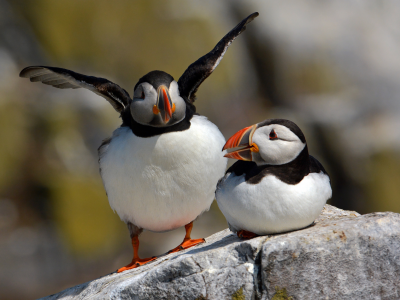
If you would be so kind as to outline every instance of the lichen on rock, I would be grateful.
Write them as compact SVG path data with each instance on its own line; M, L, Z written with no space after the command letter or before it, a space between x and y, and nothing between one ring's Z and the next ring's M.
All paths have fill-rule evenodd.
M279 288L277 285L275 288L276 293L272 296L271 300L293 300L293 298L288 296L286 289L287 288Z

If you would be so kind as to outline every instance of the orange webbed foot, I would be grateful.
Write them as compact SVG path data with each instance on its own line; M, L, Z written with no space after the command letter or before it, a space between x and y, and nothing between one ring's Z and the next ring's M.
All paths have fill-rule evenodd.
M126 266L121 268L116 271L119 273L128 270L136 268L145 264L149 262L153 261L158 257L152 257L150 258L146 258L142 259L138 258L139 259L133 259L131 263Z
M173 250L168 251L168 253L173 253L178 252L182 250L187 249L189 248L205 242L205 239L203 238L199 239L186 239L179 245L175 248L171 249Z
M254 233L244 230L241 230L237 232L237 236L240 238L245 239L249 239L253 238L258 237L258 235Z

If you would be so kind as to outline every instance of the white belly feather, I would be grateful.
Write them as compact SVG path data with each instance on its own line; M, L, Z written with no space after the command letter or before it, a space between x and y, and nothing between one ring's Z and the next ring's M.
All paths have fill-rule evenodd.
M136 137L128 127L121 127L114 131L110 144L103 148L100 155L101 174L111 207L120 217L123 221L132 223L142 228L157 232L171 230L189 223L209 208L213 200L217 182L224 174L227 160L221 150L225 142L224 137L215 125L202 116L194 116L191 121L191 126L187 131L173 132L147 138Z
M322 173L311 173L305 177L301 182L295 185L286 184L274 176L270 175L265 176L259 184L246 184L244 176L237 176L233 173L226 177L219 185L217 190L216 197L219 207L225 216L228 222L234 230L246 230L261 235L288 231L305 227L311 224L318 216L322 210L326 202L332 195L329 177Z

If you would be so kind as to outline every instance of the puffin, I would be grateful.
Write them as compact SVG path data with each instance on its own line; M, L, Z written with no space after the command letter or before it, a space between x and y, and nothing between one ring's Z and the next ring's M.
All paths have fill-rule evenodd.
M220 151L226 140L217 127L205 117L197 114L194 104L196 92L201 84L217 67L231 43L246 29L246 25L259 15L255 12L244 19L221 39L212 50L190 65L176 82L170 74L158 70L152 71L140 78L134 87L132 99L126 90L107 79L84 75L65 69L56 67L36 66L27 67L21 71L20 77L30 78L30 82L40 82L58 88L85 88L106 99L120 115L123 124L114 131L111 137L104 140L98 150L100 172L110 206L127 225L130 234L133 250L133 258L131 262L117 271L121 272L138 267L156 259L156 257L139 258L139 235L145 230L156 232L164 232L185 226L186 233L182 243L169 252L175 252L192 247L206 240L190 238L194 220L209 209L215 197L215 186L226 170L227 160Z
M228 223L229 229L241 238L247 239L262 235L274 234L301 229L311 225L321 212L328 199L332 197L332 191L329 176L320 162L309 154L305 137L302 131L294 122L284 119L268 119L260 123L244 128L229 138L223 148L233 150L232 152L225 154L227 158L238 159L226 172L225 176L219 180L216 190L216 200Z

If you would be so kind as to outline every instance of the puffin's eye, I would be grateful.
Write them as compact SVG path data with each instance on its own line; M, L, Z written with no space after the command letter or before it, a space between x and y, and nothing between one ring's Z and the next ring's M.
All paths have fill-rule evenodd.
M144 90L142 86L139 86L134 92L134 98L139 99L144 99L145 97L145 95Z
M275 131L274 130L273 128L269 134L269 139L271 140L279 138L278 137Z

